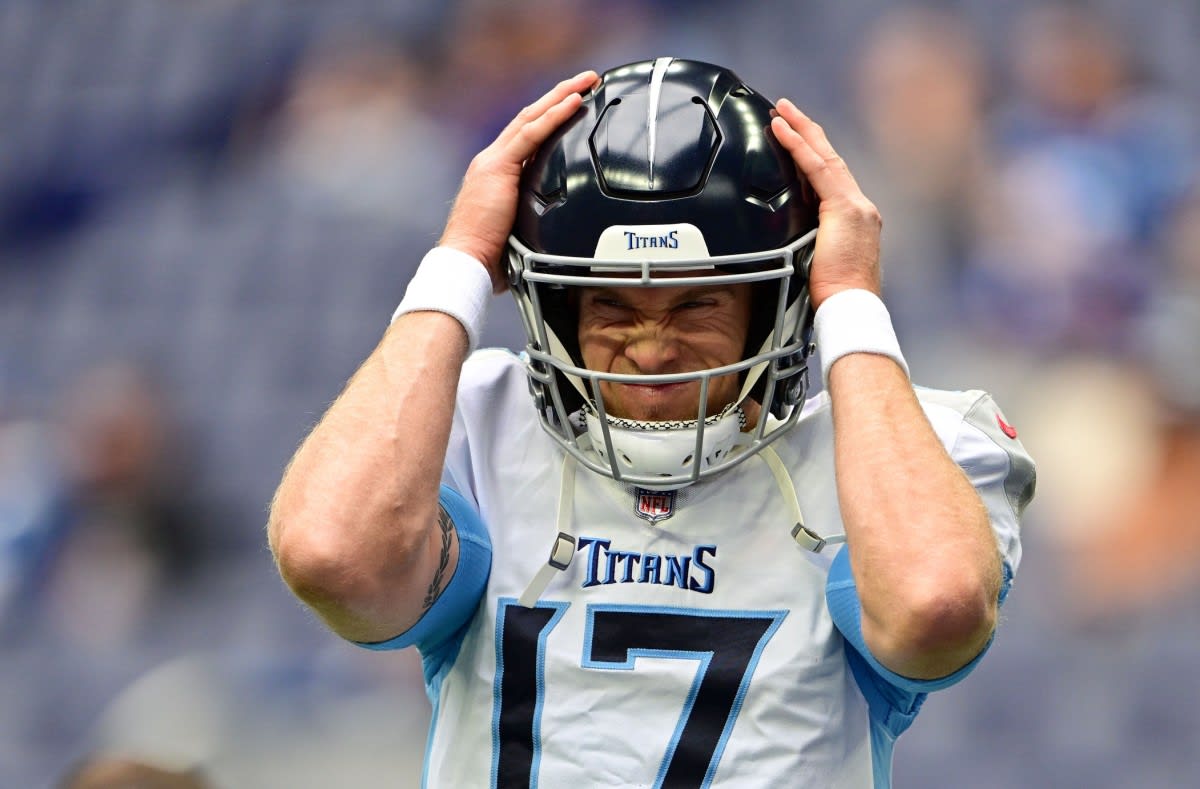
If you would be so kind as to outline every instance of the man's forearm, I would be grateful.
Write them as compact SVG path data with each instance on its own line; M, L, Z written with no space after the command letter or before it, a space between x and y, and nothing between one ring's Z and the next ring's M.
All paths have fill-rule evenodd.
M994 624L1000 573L998 553L985 508L967 477L948 455L929 422L902 368L885 356L857 352L839 359L830 370L829 387L832 401L839 500L862 608L864 636L876 657L894 672L916 678L942 677L967 662L986 641Z
M448 546L438 527L438 488L451 426L456 388L468 345L466 333L456 319L442 313L425 311L406 314L397 319L296 453L283 478L270 512L269 539L284 579L341 635L359 641L383 640L403 631L420 617L438 566L449 561L440 577L449 578L457 558L457 540L452 533Z

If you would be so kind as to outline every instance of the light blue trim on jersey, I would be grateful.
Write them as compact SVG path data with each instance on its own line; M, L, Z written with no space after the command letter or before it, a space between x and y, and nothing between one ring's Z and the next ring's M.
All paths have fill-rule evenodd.
M998 597L998 606L1002 607L1007 599L1012 587L1014 576L1014 572L1012 567L1006 560L1002 564L1002 582L1000 591Z
M549 634L557 625L569 607L569 602L538 600L536 608L552 608L556 611L538 633L536 672L537 698L533 715L531 737L533 745L530 772L530 789L537 789L538 784L541 749L540 724L544 702L546 641ZM496 622L495 645L496 665L493 683L492 748L491 787L497 787L500 750L499 733L499 721L501 709L501 691L504 668L503 645L505 610L509 607L520 605L516 598L506 598L498 599Z
M892 735L883 724L870 720L870 741L872 760L872 789L892 789L892 767L894 759L894 748L896 736Z
M845 653L853 676L868 704L869 716L869 733L872 757L873 789L889 789L891 785L891 775L895 740L914 720L928 694L905 691L882 682L855 648L848 648Z
M675 729L669 742L655 780L655 789L661 786L674 755L684 728L690 717L695 700L713 658L714 650L691 650L626 649L627 659L622 663L591 660L594 621L596 612L612 612L683 615L711 618L768 619L773 621L760 638L745 669L728 716L706 771L701 787L705 789L710 786L743 703L763 650L779 628L787 615L786 611L733 610L617 604L588 604L587 610L581 666L585 668L605 670L634 670L637 657L697 660L698 667Z
M952 686L967 676L990 648L994 635L969 663L946 677L925 680L905 677L887 669L872 655L861 632L861 605L850 565L848 547L844 547L834 558L827 578L826 599L832 618L847 643L846 657L857 684L866 699L870 715L874 787L884 789L891 786L892 753L895 739L909 727L915 719L928 693ZM1012 569L1006 561L1003 565L1003 580L997 603L1002 605L1009 593L1013 576Z
M360 646L374 650L391 650L415 645L421 650L427 687L432 676L439 673L443 664L453 662L465 634L465 627L475 612L487 583L490 572L492 549L490 538L481 518L472 505L457 491L444 485L440 488L439 503L453 521L459 542L459 554L454 574L442 593L428 611L408 630L389 640L378 642L355 642Z
M423 657L422 664L426 687L426 693L431 702L431 717L423 761L421 784L422 789L428 786L428 775L433 747L440 717L441 695L441 687L453 664L453 660L442 661L436 671L430 672L430 664ZM455 656L458 652L457 647L461 647L462 640L458 638Z

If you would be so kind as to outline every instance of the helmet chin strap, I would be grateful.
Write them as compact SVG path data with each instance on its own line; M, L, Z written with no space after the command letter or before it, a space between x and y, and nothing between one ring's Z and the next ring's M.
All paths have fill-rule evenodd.
M784 464L772 446L766 446L760 455L771 471L783 496L791 509L794 523L790 534L799 546L814 553L820 553L826 545L838 544L846 542L846 534L822 537L805 525L793 482Z
M542 566L519 598L518 604L527 608L532 608L559 571L565 571L572 561L576 548L577 542L570 529L574 499L575 476L577 461L570 453L565 452L560 477L560 487L556 523L558 532L547 563Z

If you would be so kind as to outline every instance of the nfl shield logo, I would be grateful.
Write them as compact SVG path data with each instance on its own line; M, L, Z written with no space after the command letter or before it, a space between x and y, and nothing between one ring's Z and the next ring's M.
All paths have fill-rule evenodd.
M674 513L676 491L655 491L639 488L635 489L635 511L637 515L653 524L671 517Z

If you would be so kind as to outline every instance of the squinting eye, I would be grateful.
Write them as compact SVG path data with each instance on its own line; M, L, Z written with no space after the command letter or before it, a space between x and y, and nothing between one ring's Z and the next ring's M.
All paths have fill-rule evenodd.
M627 309L626 305L616 299L599 297L592 300L591 304L593 308L602 309L607 311L622 310Z
M592 313L599 317L609 320L621 319L627 316L631 310L629 306L618 299L600 296L592 299L587 303Z

